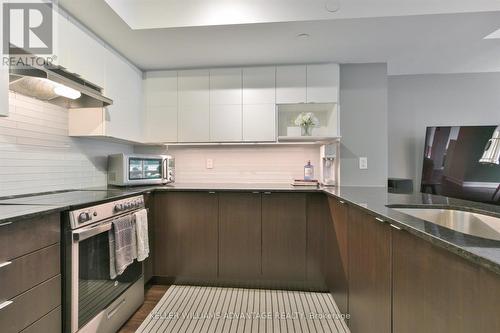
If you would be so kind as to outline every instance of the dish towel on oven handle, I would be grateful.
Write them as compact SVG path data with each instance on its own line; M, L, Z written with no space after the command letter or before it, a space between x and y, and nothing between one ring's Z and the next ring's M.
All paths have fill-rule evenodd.
M142 261L146 259L149 255L149 248L148 225L148 218L147 213L148 213L146 209L141 209L133 214L134 216L136 230L137 242L137 260Z
M110 256L110 278L113 279L122 274L125 270L137 257L137 246L135 224L132 220L132 215L127 215L112 221L112 228L108 233Z

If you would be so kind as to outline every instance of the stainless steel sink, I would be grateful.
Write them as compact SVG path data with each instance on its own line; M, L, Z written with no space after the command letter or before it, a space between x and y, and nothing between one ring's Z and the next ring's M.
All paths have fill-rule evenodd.
M500 241L500 218L485 215L477 213L472 213L463 211L447 209L423 208L391 208L397 211L453 230L466 234L483 238Z

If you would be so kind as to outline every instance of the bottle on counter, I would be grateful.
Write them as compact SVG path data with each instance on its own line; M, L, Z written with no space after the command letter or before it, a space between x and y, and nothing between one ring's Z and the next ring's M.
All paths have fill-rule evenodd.
M314 178L314 166L312 165L310 159L307 164L304 167L304 180L313 180Z

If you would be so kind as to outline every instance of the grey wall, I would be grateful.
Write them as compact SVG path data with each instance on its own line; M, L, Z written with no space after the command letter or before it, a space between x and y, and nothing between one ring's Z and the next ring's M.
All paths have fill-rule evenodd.
M387 95L387 69L386 64L349 64L340 66L340 123L342 139L341 154L340 184L346 186L387 186L388 164L387 126L388 122ZM359 169L359 157L368 157L368 170Z
M437 74L402 76L393 76L388 78L388 103L389 115L388 119L389 153L389 176L394 177L408 177L414 179L418 189L420 181L425 133L426 126L447 125L495 125L500 124L500 73L481 73L479 74Z

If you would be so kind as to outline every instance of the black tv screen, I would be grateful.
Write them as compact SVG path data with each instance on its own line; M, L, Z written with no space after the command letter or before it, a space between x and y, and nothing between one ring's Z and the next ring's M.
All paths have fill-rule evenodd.
M427 127L426 135L421 186L421 192L493 204L500 205L500 126L494 125L492 126Z

